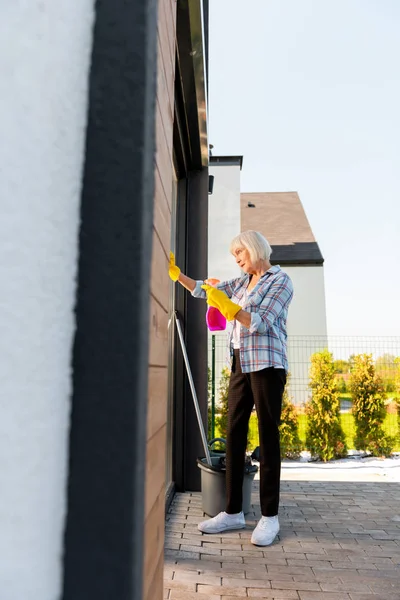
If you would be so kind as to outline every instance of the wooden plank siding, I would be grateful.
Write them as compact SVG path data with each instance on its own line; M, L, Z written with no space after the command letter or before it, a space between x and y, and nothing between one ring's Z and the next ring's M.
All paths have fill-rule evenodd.
M173 129L176 19L176 0L159 0L158 29L158 51L156 125L155 197L154 201L151 280L150 319L149 382L148 402L146 478L144 583L143 600L161 600L163 596L163 562L165 507L165 458L167 407L168 363L168 317L169 281L167 270L171 230L171 211L173 176Z

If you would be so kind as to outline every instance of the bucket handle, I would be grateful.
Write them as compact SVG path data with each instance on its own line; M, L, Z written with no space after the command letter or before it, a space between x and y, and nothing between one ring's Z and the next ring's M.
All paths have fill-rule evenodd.
M223 438L214 438L208 442L208 446L211 448L214 443L218 441L223 443L226 447L226 440Z

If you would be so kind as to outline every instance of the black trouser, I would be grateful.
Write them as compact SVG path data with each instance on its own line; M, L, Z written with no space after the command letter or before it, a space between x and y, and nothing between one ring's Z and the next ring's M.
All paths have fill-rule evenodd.
M227 503L226 512L230 514L239 513L242 509L242 493L245 455L247 443L248 425L252 409L255 403L258 419L260 450L260 495L261 511L263 516L274 516L278 514L281 465L279 432L279 428L283 394L286 381L286 374L284 369L267 368L262 370L250 373L243 373L241 369L239 351L235 349L234 354L228 394L228 423L226 457L226 473Z

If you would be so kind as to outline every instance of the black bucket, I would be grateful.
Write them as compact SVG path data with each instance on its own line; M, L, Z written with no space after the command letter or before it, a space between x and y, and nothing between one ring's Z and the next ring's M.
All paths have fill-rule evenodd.
M210 456L212 464L208 466L206 458L197 458L197 464L201 471L202 508L205 513L212 517L226 509L226 483L225 452L213 451L211 447L215 441L221 441L225 443L225 440L221 438L216 438L210 441ZM243 490L243 502L242 509L245 515L250 511L252 485L255 475L258 471L258 467L250 463L246 463L244 471Z

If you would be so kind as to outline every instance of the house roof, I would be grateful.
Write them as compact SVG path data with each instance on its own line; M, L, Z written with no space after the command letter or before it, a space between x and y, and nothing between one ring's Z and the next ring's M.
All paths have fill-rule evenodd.
M297 192L268 192L264 193L241 193L241 230L257 230L267 238L273 250L271 264L292 265L321 265L324 261L323 257L312 231L300 199Z

